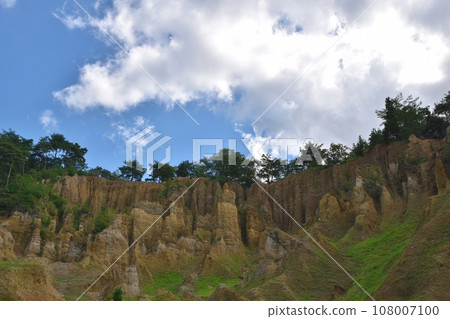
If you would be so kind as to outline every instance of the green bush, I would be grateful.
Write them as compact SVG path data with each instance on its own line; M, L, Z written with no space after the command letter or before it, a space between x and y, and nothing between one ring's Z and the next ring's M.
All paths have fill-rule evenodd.
M51 224L51 220L52 220L51 216L47 213L44 213L41 219L42 226L47 227Z
M52 234L53 234L52 231L45 227L41 227L40 232L40 236L42 240L46 240L50 238L51 238Z
M123 295L123 291L120 286L118 289L117 287L114 291L112 298L113 301L122 301Z
M9 196L4 193L3 192L0 196L3 198L0 198L0 216L6 215L10 212L13 211L16 205L16 203L12 201L9 197Z
M88 214L90 210L90 205L88 201L87 201L80 207L79 207L76 205L72 207L72 211L74 215L73 227L77 232L79 229L80 222L81 220L81 216L84 214Z
M32 176L27 175L21 176L19 175L14 178L9 187L9 192L10 198L13 204L11 204L15 209L19 209L23 211L35 211L38 205L38 201L47 197L51 190L48 186L35 180Z
M57 194L54 193L52 186L42 181L39 174L26 174L24 175L16 175L11 181L8 188L0 191L0 210L1 214L5 214L14 210L18 210L24 212L46 212L53 217L64 210L66 203L65 199Z
M66 168L67 175L71 176L75 176L77 173L77 169L75 167L71 166Z
M57 212L61 212L64 211L66 204L66 200L61 196L52 192L50 192L49 197L50 202L55 206Z
M114 211L111 210L106 208L102 208L99 214L95 217L94 224L94 234L100 233L100 232L109 227L110 223L112 220L114 215Z

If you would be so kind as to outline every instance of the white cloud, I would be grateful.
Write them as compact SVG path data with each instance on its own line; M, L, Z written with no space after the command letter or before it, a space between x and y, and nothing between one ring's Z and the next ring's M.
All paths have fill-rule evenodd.
M129 56L119 49L112 59L84 65L81 69L78 83L54 93L55 97L69 107L81 110L99 107L118 112L126 111L142 102L157 99L172 108L172 103L164 93L141 68L141 65L160 83L173 99L181 103L207 98L220 100L221 109L217 110L237 122L251 123L287 88L304 72L309 71L257 122L252 133L255 137L280 135L302 139L311 137L318 141L354 142L356 132L367 135L371 128L379 125L373 110L381 108L385 97L395 95L401 91L421 96L429 104L440 99L449 88L450 37L447 31L448 22L435 22L432 17L439 14L439 5L425 5L419 0L379 2L316 64L316 58L324 52L369 5L369 1L354 2L345 0L333 2L325 1L216 1L196 0L188 3L175 0L153 1L116 1L111 8L92 10L100 15L100 24L125 47L129 49ZM84 27L89 23L101 33L98 26L74 14L61 18L69 28ZM449 6L445 1L435 1L443 7Z
M57 129L58 125L58 122L52 111L48 109L47 109L41 114L40 118L40 122L43 126L45 130L49 130L48 131Z
M153 131L155 127L146 119L142 116L135 116L132 122L128 121L121 121L113 122L111 125L112 130L104 134L105 137L114 142L119 142L122 146L122 143L143 130L146 129Z
M11 8L16 4L16 0L0 0L0 6L2 6L6 8Z
M65 24L67 28L71 30L79 28L79 29L83 29L88 26L88 22L82 17L80 16L76 16L61 14L54 13L53 15L64 24Z

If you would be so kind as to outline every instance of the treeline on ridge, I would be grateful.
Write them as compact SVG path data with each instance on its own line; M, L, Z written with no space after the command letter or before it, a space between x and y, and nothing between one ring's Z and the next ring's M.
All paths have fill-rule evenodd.
M176 166L166 164L160 167L157 162L147 168L142 168L138 162L125 163L114 172L98 166L94 168L87 168L85 157L87 149L67 140L62 134L54 134L42 138L36 143L17 134L11 130L0 133L0 214L18 210L26 211L35 210L46 210L52 217L62 210L65 204L64 199L53 193L51 185L62 176L85 175L102 177L111 180L142 181L147 170L150 176L144 180L151 182L163 182L178 177L204 177L216 179L222 184L228 181L234 181L248 188L256 178L269 183L306 169L320 169L348 162L362 156L375 145L405 140L412 134L420 138L437 139L443 138L450 123L450 90L439 103L435 104L432 111L429 106L423 106L418 98L404 97L400 94L394 98L386 98L384 108L375 112L382 121L380 129L373 129L367 141L360 136L351 147L338 143L331 143L328 150L321 145L314 145L319 151L326 165L316 162L313 155L312 161L304 162L300 165L296 165L296 158L285 163L277 158L273 158L268 154L264 154L259 162L251 161L246 166L240 165L246 158L243 154L225 148L218 153L222 161L218 161L213 158L203 158L198 165L185 160ZM230 156L236 157L235 165L230 165Z

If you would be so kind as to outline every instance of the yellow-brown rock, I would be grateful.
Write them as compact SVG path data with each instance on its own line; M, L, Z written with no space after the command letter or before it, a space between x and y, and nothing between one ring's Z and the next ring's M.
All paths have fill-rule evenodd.
M264 244L267 233L267 226L265 220L257 210L251 205L246 206L246 235L247 245L251 248L260 248L264 247Z
M118 215L109 227L94 236L91 235L91 239L88 241L86 255L91 257L92 262L104 266L109 266L123 253L128 249L128 242L127 235L122 226L122 216ZM129 263L129 255L125 254L116 264L116 266L123 268L127 267Z
M228 188L227 184L225 184L222 192L219 198L213 214L214 222L214 241L220 242L219 241L223 240L229 253L239 254L243 254L243 247L240 228L238 221L238 211L235 202L235 193Z

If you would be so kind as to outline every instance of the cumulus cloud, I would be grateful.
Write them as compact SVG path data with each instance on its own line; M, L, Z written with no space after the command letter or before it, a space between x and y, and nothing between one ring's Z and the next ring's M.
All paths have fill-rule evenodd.
M11 8L16 4L16 0L0 0L0 6L2 6L6 8Z
M51 110L47 109L41 114L40 118L40 123L41 123L45 130L49 131L52 130L57 129L58 125L58 121Z
M152 1L135 0L131 1L112 1L112 7L99 6L89 8L99 16L97 24L73 12L60 19L70 28L91 26L100 33L105 29L126 49L126 53L118 47L116 55L107 60L83 65L78 82L53 94L56 98L69 107L80 110L99 107L118 112L125 111L143 102L157 100L172 108L174 100L181 104L197 100L218 101L215 111L223 113L235 122L252 123L293 83L297 81L247 133L256 137L279 136L305 138L310 137L320 141L350 142L356 139L355 132L366 134L379 124L373 111L382 107L384 98L399 93L423 95L426 103L438 101L447 90L443 88L449 81L449 67L450 45L447 22L434 22L432 17L439 14L439 7L416 0L383 2L378 3L347 33L347 28L370 5L370 1L360 1L356 7L353 1L240 1L234 0L212 1L198 0L187 3L174 0ZM435 2L445 7L449 5L443 0ZM343 38L330 48L344 33ZM169 98L159 85L169 94Z

